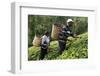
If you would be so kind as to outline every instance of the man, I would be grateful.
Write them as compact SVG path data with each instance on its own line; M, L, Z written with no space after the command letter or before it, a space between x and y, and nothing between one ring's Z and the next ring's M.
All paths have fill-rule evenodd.
M68 19L67 21L67 25L63 27L60 33L59 34L59 42L58 40L59 44L59 52L61 55L64 50L65 50L66 46L66 42L68 37L70 36L74 37L74 34L72 33L72 29L71 29L73 24L73 20L72 19Z
M42 36L41 48L40 56L40 60L43 60L45 56L47 53L49 42L50 41L49 36L49 32L47 30L44 34L43 38Z

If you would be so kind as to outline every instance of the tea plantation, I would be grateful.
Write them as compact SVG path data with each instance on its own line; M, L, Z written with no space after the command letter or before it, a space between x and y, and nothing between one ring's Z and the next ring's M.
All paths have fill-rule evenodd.
M80 35L78 35L78 38L73 38L71 37L67 38L71 41L67 41L66 48L62 54L60 56L59 54L58 41L51 41L50 44L50 49L48 53L45 57L44 60L51 60L66 59L79 59L88 58L88 33L84 33ZM30 61L35 60L39 60L40 52L40 47L37 47L33 46L29 48L28 49L28 60Z

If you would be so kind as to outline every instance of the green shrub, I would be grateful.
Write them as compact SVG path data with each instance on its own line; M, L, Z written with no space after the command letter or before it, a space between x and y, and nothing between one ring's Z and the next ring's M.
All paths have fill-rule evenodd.
M80 38L75 38L69 37L70 41L67 41L66 48L62 54L63 55L59 55L58 41L52 41L50 44L50 48L51 48L50 52L47 52L49 53L45 56L44 60L49 60L64 59L77 59L84 58L88 58L88 35L89 34L85 33L77 36ZM28 60L39 60L40 52L40 47L32 47L28 48Z

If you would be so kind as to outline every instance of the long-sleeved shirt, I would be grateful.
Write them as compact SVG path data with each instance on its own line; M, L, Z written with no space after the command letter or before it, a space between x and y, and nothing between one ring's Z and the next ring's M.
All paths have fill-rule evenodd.
M64 26L62 30L59 34L59 41L66 42L66 41L69 36L73 36L73 34L70 28L68 27L70 26L66 26L65 28Z
M49 44L50 41L49 36L48 38L45 34L42 38L41 47L42 48L46 49L48 44Z

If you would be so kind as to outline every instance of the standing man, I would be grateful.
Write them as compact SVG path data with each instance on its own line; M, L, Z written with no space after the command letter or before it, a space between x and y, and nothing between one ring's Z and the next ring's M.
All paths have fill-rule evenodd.
M50 41L49 36L49 32L47 30L42 37L41 48L40 56L40 60L43 60L45 56L47 53L49 42Z
M63 27L60 33L59 34L59 41L58 39L59 47L59 52L61 55L64 50L65 50L66 46L67 38L70 36L74 37L74 34L72 33L72 29L71 29L73 24L73 20L72 19L68 19L67 21L67 25Z

